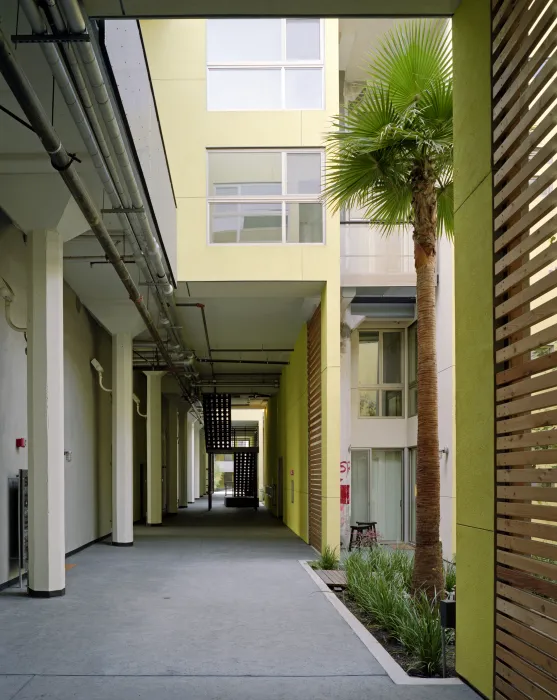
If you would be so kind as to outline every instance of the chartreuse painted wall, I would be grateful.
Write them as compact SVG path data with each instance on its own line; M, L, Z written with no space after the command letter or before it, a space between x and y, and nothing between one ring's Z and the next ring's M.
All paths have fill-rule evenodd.
M339 396L340 390L340 216L327 210L325 222L325 241L323 245L278 244L210 246L207 241L207 148L323 148L323 135L331 128L331 119L339 110L338 19L324 19L325 109L308 111L208 111L206 95L206 20L142 20L141 28L178 208L178 282L310 281L323 283L322 308L323 484L323 543L338 546L340 534L339 490L340 432ZM279 456L284 459L284 519L294 532L307 540L307 432L306 330L301 328L297 343L282 377L280 394L269 404L267 422L276 413L276 455L269 444L268 476L275 473ZM294 503L291 497L292 480L294 484Z
M265 418L266 458L265 480L267 484L277 483L277 467L279 458L283 459L283 521L299 536L308 542L308 411L307 372L307 328L305 324L299 335L287 366L282 373L279 392L268 404ZM340 344L338 319L340 299L336 288L324 286L321 297L322 330L321 335L322 443L322 546L340 547L340 473L339 469L340 441Z
M326 245L269 244L261 245L207 245L207 148L270 148L323 147L323 134L331 128L331 119L339 110L338 19L325 19L324 25L325 110L235 111L207 111L206 19L141 21L141 28L178 208L178 267L177 277L179 281L207 281L290 280L329 281L339 277L340 231L339 214L326 213Z
M463 0L453 19L454 78L455 200L455 337L456 359L456 523L458 579L457 594L457 672L487 697L493 698L494 592L494 420L492 242L492 222L490 62L491 48L490 25L490 3L486 0Z

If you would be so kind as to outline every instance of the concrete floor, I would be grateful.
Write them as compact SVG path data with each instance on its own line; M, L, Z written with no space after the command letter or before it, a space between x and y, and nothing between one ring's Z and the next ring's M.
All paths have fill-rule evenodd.
M472 700L477 697L466 687L396 686L300 566L297 560L314 558L314 551L265 511L225 509L218 497L214 511L207 513L205 498L166 521L163 528L137 527L134 548L115 548L101 542L70 558L74 566L67 574L67 595L61 599L33 600L11 588L0 593L0 700L179 700L260 700L349 700L405 700Z

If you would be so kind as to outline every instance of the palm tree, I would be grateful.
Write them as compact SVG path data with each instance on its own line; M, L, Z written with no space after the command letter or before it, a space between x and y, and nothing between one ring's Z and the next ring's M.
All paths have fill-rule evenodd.
M418 430L417 451L416 544L413 584L415 590L423 588L431 596L443 590L443 565L439 531L440 521L440 482L437 387L435 296L437 238L442 234L453 236L453 149L451 44L447 24L442 21L412 21L395 28L372 56L368 72L369 78L357 100L347 106L344 113L335 118L333 131L327 135L328 163L324 198L333 210L355 207L364 208L367 218L387 234L400 230L401 225L411 225L413 229L415 267L417 277L418 359Z

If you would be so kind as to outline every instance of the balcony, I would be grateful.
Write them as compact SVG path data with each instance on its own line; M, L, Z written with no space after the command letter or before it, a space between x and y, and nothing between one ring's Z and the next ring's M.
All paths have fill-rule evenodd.
M401 227L399 231L386 236L378 227L371 226L364 220L355 218L354 212L350 212L352 218L344 217L341 226L341 286L346 287L391 286L405 286L414 287L416 283L411 227Z

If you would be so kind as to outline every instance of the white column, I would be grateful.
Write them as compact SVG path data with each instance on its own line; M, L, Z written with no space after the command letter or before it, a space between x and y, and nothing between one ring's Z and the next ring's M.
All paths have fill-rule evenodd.
M117 546L133 546L133 412L134 408L133 397L133 367L132 338L129 333L118 333L112 337L112 545Z
M29 570L28 586L30 595L36 597L51 597L65 595L65 574L64 409L63 285L63 241L58 231L32 231L28 239L29 261L28 279L27 364L27 404L29 445L28 468L29 499L28 504Z
M167 473L168 483L168 505L167 510L168 514L176 514L178 510L178 476L179 462L178 439L178 403L176 398L170 396L169 403L169 417L168 440L169 440Z
M165 372L159 371L146 371L147 383L147 525L162 525L162 413L161 380Z
M179 457L179 486L178 490L179 494L179 507L187 507L188 501L188 495L187 490L188 486L187 469L187 445L188 447L187 436L188 427L187 418L187 413L183 408L178 413L179 427L179 437L178 441Z
M193 438L194 436L193 445L193 455L195 487L194 486L195 498L200 498L201 494L200 464L200 427L197 421L194 423Z
M187 416L187 497L188 503L193 503L196 497L195 482L195 422L192 414L188 413Z

